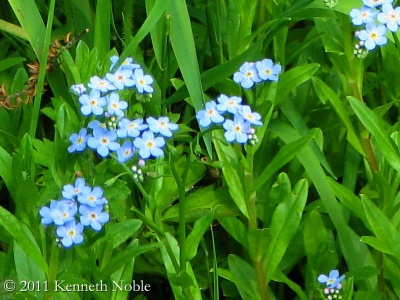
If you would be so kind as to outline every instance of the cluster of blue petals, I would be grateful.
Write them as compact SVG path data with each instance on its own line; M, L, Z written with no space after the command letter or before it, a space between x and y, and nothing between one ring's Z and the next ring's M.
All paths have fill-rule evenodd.
M278 81L278 76L282 70L281 65L275 63L270 59L265 59L255 62L245 62L239 69L239 71L234 74L233 80L237 83L241 85L244 89L252 88L254 84L267 81Z
M77 133L73 133L69 139L71 143L68 149L68 153L81 152L88 148L97 152L101 157L105 158L112 152L116 153L119 162L124 163L134 156L136 151L141 159L157 158L164 155L165 138L172 138L172 132L178 130L178 125L170 122L169 117L154 118L149 116L145 121L141 118L137 119L129 119L125 114L129 104L121 98L119 92L126 89L135 88L138 94L153 92L152 84L154 79L149 75L145 75L139 65L134 63L132 58L127 58L114 73L107 73L105 78L91 77L88 89L82 84L74 85L71 90L79 96L82 114L86 116L95 115L96 119L90 122L87 128L83 128ZM110 71L114 68L115 64L118 60L118 56L112 56Z
M254 128L251 126L258 126L262 125L261 119L261 115L256 112L252 112L250 106L246 105L242 105L242 98L235 96L230 97L223 94L217 98L217 101L212 100L205 104L205 109L198 112L196 117L201 127L206 128L213 124L222 124L225 131L224 136L228 142L237 142L241 144L244 144L251 140L255 132Z
M327 289L341 289L342 285L343 284L341 284L345 277L345 275L339 276L339 271L337 270L331 270L328 275L323 274L319 275L317 279L319 283L325 284Z
M103 195L103 190L99 187L92 187L86 184L84 178L77 178L74 185L70 184L64 185L62 193L62 199L58 200L52 200L49 207L45 206L40 209L39 213L41 217L41 223L44 225L55 225L57 235L61 244L67 248L75 244L79 244L83 242L83 233L84 229L90 227L96 231L100 231L103 225L109 221L109 216L108 212L104 210L108 202Z
M386 45L388 40L385 34L389 31L394 32L398 30L400 23L400 7L392 7L393 0L363 0L364 6L359 9L351 9L350 15L352 19L352 23L357 26L363 26L361 30L356 32L356 37L360 40L359 45L370 51L374 49L378 46Z

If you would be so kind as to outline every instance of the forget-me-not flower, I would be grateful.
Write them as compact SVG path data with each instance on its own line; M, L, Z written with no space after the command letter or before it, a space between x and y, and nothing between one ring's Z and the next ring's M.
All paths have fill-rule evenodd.
M79 132L80 133L73 133L69 138L69 139L72 143L68 148L68 152L71 153L75 152L75 151L79 152L83 151L86 147L87 142L88 138L92 135L88 134L90 135L87 134L87 130L86 128L82 128Z
M172 132L170 131L174 131L178 129L178 125L173 123L169 123L169 118L167 117L161 117L157 119L156 119L152 117L148 117L146 120L149 126L149 130L153 132L154 133L159 133L164 136L167 137L172 137Z
M117 151L117 160L121 163L123 163L130 159L134 154L134 147L132 142L130 141L125 141Z
M227 95L221 94L217 99L218 103L216 107L217 107L218 111L223 112L228 112L234 114L236 114L240 106L241 106L242 98L241 98L237 96L228 97Z
M110 91L116 90L116 88L110 81L105 78L103 78L103 79L97 76L93 76L90 78L90 82L88 83L88 87L90 87L92 89L98 90L104 93L106 93Z
M122 63L118 69L135 69L140 68L140 65L138 64L133 63L133 59L131 57L127 57ZM110 70L112 70L119 59L119 58L120 57L115 55L110 58L111 63Z
M247 142L248 138L248 134L250 130L250 123L244 120L244 118L238 114L236 114L233 121L231 120L226 120L223 124L223 126L226 131L224 134L225 137L228 142L232 142L236 141L239 143L243 144Z
M150 157L150 156L159 157L163 156L164 152L161 148L165 146L165 142L164 138L160 137L154 137L154 133L151 131L145 131L142 135L142 136L135 139L134 141L134 145L138 150L139 148L139 156L144 159L146 159Z
M369 23L367 24L366 25L366 29L359 32L358 37L361 41L364 41L364 45L367 50L373 50L377 45L379 46L383 45L387 43L387 39L385 35L386 33L386 27L383 25L376 26L374 23Z
M80 194L82 190L86 185L85 179L81 178L77 178L75 182L75 185L69 184L64 185L63 189L62 194L65 199L74 199Z
M256 68L258 72L258 76L263 80L278 81L278 75L281 73L282 69L281 65L277 64L274 64L272 60L270 59L264 59L261 61L256 62Z
M102 225L108 222L109 220L109 214L105 212L103 212L103 205L101 205L93 207L85 205L81 205L79 209L80 215L81 213L80 220L81 224L85 226L89 226L93 229L97 231L101 230Z
M139 119L131 120L124 118L119 121L118 125L119 129L118 128L117 133L118 137L123 138L128 137L132 137L134 138L139 136L141 131L142 131L148 128L148 124L143 124L143 119Z
M212 123L219 124L217 123L222 123L224 120L224 118L220 113L217 108L217 105L215 101L210 101L205 104L205 109L197 112L196 117L200 125L201 126L205 128L209 126Z
M386 25L386 26L389 30L393 32L397 31L400 24L400 7L393 8L391 4L386 3L382 5L382 12L378 14L377 18L379 22Z
M119 94L115 93L112 93L106 97L107 103L107 112L111 115L115 115L119 117L123 117L125 115L124 114L123 110L127 109L128 105L129 104L125 101L121 101L120 98Z
M141 69L135 69L134 71L133 78L136 88L140 94L145 92L147 93L151 93L154 91L153 87L149 86L153 83L153 78L149 75L144 75L143 70Z
M106 74L106 78L119 90L123 90L126 87L133 87L135 83L135 82L132 78L133 71L129 69L118 69L114 74L110 73Z
M83 84L75 84L77 85L72 85L71 87L71 91L75 94L79 96L85 93L86 93L87 89L86 88Z
M82 190L80 196L79 194L77 199L80 204L84 204L89 206L91 207L95 207L95 206L107 204L108 201L103 197L103 191L100 187L96 187L92 188L88 186L85 186Z
M392 4L393 0L363 0L364 5L371 7L371 8L378 7L386 3Z
M57 229L57 234L60 239L63 246L68 248L74 244L79 244L83 242L83 236L82 234L84 227L82 224L78 223L78 224L73 220L64 224L64 226L59 226Z
M239 71L235 73L233 78L235 82L240 84L243 88L250 88L255 84L253 83L257 83L261 81L261 79L258 74L258 72L254 63L246 62L239 68Z
M51 211L50 213L52 218L53 218L54 224L58 225L62 225L65 223L74 219L77 212L77 208L76 203L72 202L72 205L69 201L63 200L58 200L60 201L55 201L55 204L49 206Z
M99 90L95 89L91 90L89 95L85 94L84 94L79 97L79 101L82 105L81 107L81 111L83 115L87 116L93 113L95 115L99 115L103 114L103 108L107 103L105 98L100 96L102 95L101 94Z
M339 271L337 270L331 270L328 276L323 274L319 275L318 280L319 283L326 284L327 288L340 288L341 283L345 277L345 275L343 275L339 277Z
M378 13L378 11L368 6L364 6L360 9L352 9L350 13L350 15L352 19L352 23L355 25L359 25L366 24L372 22L374 22L374 19Z
M260 114L256 112L252 112L250 106L246 105L243 105L239 111L239 114L247 121L251 124L254 125L258 126L262 125L261 119L261 115Z
M100 156L105 157L109 155L110 150L112 151L116 151L120 146L120 144L114 141L117 139L117 133L114 131L108 131L101 128L97 128L93 130L93 136L88 139L88 143L87 143L90 148L95 149Z

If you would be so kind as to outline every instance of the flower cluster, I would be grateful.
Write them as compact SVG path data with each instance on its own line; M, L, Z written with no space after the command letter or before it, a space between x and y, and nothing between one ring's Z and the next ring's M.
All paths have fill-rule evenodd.
M255 62L246 62L240 67L238 72L235 73L233 78L235 82L241 85L242 87L247 89L253 87L254 83L257 83L265 81L278 81L278 76L282 70L281 65L272 63L274 62L270 59L265 59Z
M356 45L355 54L358 56L362 56L365 51L369 51L374 49L378 46L381 46L387 44L387 39L386 35L387 31L395 32L398 30L400 23L400 7L393 8L392 4L393 0L363 0L364 6L360 9L351 9L350 15L352 19L352 23L357 26L364 26L362 30L356 32L356 36L360 42Z
M217 102L213 101L213 100L206 103L204 110L200 110L197 114L196 117L201 127L206 128L213 124L221 124L225 130L224 136L228 142L237 142L241 144L249 143L254 144L258 140L253 127L251 126L258 126L262 125L261 119L261 115L256 112L252 112L250 106L241 104L242 98L236 96L230 97L223 94L217 98Z
M87 88L82 84L75 85L71 88L78 96L82 114L86 116L93 115L97 118L90 122L87 128L83 128L77 133L72 134L69 138L72 144L68 148L68 153L80 152L88 148L95 151L103 158L107 157L111 152L115 152L120 163L124 163L134 156L136 149L140 158L145 159L152 157L160 157L164 155L163 148L166 144L165 138L172 137L172 132L178 129L178 125L170 122L168 117L153 118L149 116L145 122L142 118L131 119L124 116L129 104L125 101L121 100L119 92L132 87L140 94L153 92L151 85L153 81L150 75L145 75L139 65L134 63L131 58L127 58L114 73L107 73L103 79L93 75L88 86L91 92L87 93ZM118 56L112 56L110 71L114 68L115 64L118 60Z
M325 290L324 288L324 293L326 297L325 299L327 300L336 299L340 299L342 298L340 294L342 286L342 281L344 280L345 276L346 275L339 276L339 271L337 270L331 270L328 276L323 274L319 275L317 281L318 279L318 282L326 285Z
M96 231L100 231L103 225L109 221L109 216L108 212L104 211L108 202L103 196L103 190L99 187L93 187L88 186L83 178L77 178L74 185L70 184L64 185L62 193L62 199L58 200L52 200L49 207L45 206L40 209L39 213L41 217L41 223L44 225L50 225L54 224L57 228L56 233L58 237L58 241L65 247L70 247L74 244L79 244L83 242L83 231L86 227L90 227Z

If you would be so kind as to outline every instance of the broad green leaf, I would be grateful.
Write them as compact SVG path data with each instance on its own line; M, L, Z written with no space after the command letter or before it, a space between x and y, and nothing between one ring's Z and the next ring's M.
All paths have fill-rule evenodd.
M12 156L6 151L1 147L0 148L0 175L3 181L4 181L12 195L15 194L15 184L13 179L12 170Z
M110 27L111 21L111 0L97 0L95 19L94 32L94 46L98 52L100 57L104 55L109 51L110 47L110 37L111 31L110 33L111 25Z
M14 258L16 270L19 282L33 282L41 284L39 285L35 285L35 288L31 290L27 293L36 299L44 299L44 283L46 279L44 271L35 263L26 251L18 243L14 241L14 245L13 249L14 253ZM31 235L30 231L26 231L27 234ZM35 240L30 236L31 241ZM21 286L17 288L22 288Z
M303 152L299 153L298 158L304 167L308 175L311 179L324 205L326 210L330 217L338 233L342 252L349 266L350 270L364 266L374 264L369 251L365 245L359 241L359 236L357 236L347 224L342 210L337 200L333 191L328 182L320 161L312 150L306 146ZM279 136L286 143L291 142L301 137L299 133L287 124L280 122L270 122L270 130ZM370 289L377 283L370 279L365 281L360 281L359 285L366 289Z
M398 153L395 149L389 137L389 133L385 131L383 121L377 117L375 113L368 108L364 103L357 99L353 97L349 96L348 99L354 111L361 122L366 128L374 137L383 155L391 166L398 171L400 171L400 157Z
M47 273L48 269L46 262L42 255L38 246L32 238L32 234L30 233L28 234L29 231L25 225L23 224L7 210L0 206L0 224L8 234L12 236L16 242L32 260L44 273Z
M264 268L267 273L267 281L271 280L273 275L284 255L294 235L298 230L298 228L306 202L308 193L308 186L307 181L303 179L296 184L291 194L278 205L274 212L271 223L270 229L271 241L267 247L263 261Z
M197 190L187 196L185 208L185 216L186 222L190 222L195 221L204 216L207 215L214 209L214 214L215 218L222 218L235 216L239 214L239 212L232 201L227 188L225 187L214 190L214 186L209 186ZM163 215L163 220L177 222L179 221L179 203L178 203L167 210Z
M248 249L250 256L252 260L257 262L261 260L265 252L271 239L270 233L269 229L265 228L261 229L249 230L247 233L248 245Z
M0 72L6 69L14 66L26 60L22 57L17 57L15 58L11 58L0 61Z
M228 255L228 261L229 269L232 275L235 284L238 289L242 299L258 299L259 295L257 291L256 274L254 267L253 267L240 257L233 254Z
M0 20L0 30L8 33L15 36L20 38L24 40L28 40L28 37L24 29L19 26L17 26L4 20Z
M142 221L135 219L129 219L112 225L107 228L107 232L106 236L107 238L112 240L113 242L113 248L117 247L123 243L129 238L133 236L140 228L142 225Z
M193 258L194 258L197 253L197 250L200 242L204 237L204 235L207 229L208 229L214 218L214 210L212 210L206 215L196 221L193 226L189 234L186 239L186 246L187 244L185 256L188 261L189 261Z
M243 169L239 162L239 158L238 158L236 153L232 147L228 145L224 145L220 140L215 140L214 144L220 161L224 163L222 170L224 177L229 188L229 192L232 198L241 212L244 216L248 217L248 213L246 204L244 188L243 184L244 182L244 178ZM222 134L214 132L213 133L214 136L220 138L218 139L223 139Z
M219 222L223 228L227 231L232 238L233 238L245 248L248 248L247 230L244 224L237 218L232 217L230 218L225 218L219 219Z
M296 156L312 138L312 136L307 136L288 144L282 147L272 160L258 177L255 182L254 190L258 191L262 185L266 182L281 168L286 164L295 158Z
M359 139L356 134L352 123L350 119L348 114L348 110L343 104L343 102L338 96L327 84L317 77L312 77L312 82L315 90L318 96L323 103L327 100L331 102L332 106L333 106L347 128L348 132L347 135L347 139L349 142L360 154L365 155L365 154Z
M44 51L45 33L45 28L44 23L36 4L34 0L9 0L9 4L10 4L22 27L25 32L27 37L35 52L37 57L40 57Z
M278 89L276 99L274 105L276 106L284 100L287 95L301 84L305 82L311 78L319 68L321 65L314 63L313 64L309 64L301 66L296 67L288 71L283 73L280 77L278 85Z
M362 236L360 240L365 243L374 248L380 252L389 254L395 256L399 255L398 254L388 242L384 240L381 240L375 237L369 236Z

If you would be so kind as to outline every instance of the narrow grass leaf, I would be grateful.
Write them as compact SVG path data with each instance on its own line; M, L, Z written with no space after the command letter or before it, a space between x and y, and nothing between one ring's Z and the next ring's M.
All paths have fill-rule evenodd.
M349 96L348 99L354 111L361 122L366 128L375 138L380 149L383 155L391 166L398 171L400 171L400 157L398 153L395 149L389 137L389 133L385 132L383 123L382 119L378 118L376 114L372 111L363 103L359 100L353 97Z
M97 48L100 57L104 56L108 52L110 48L111 12L111 0L97 0L94 30L94 47Z

